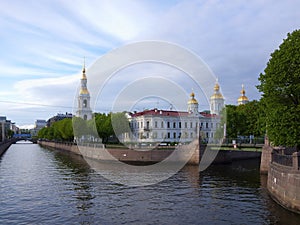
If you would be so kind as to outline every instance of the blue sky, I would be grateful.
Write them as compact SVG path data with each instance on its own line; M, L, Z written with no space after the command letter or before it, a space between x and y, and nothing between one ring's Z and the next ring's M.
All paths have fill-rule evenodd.
M295 0L279 1L220 1L216 0L200 1L136 1L132 0L128 1L65 0L17 1L0 0L0 27L1 31L0 40L0 69L0 115L5 115L19 126L27 126L34 123L35 119L47 119L57 113L71 112L79 83L80 76L84 55L88 67L104 54L123 45L137 41L150 40L158 40L171 42L182 46L196 53L210 68L218 78L227 104L236 104L242 84L245 84L246 94L250 100L259 99L260 95L254 86L258 84L258 76L264 69L271 53L280 45L287 33L299 28L300 15L298 11L300 2Z

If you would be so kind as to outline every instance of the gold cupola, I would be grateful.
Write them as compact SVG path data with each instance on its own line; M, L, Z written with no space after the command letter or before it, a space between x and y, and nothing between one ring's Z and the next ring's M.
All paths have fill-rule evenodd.
M241 95L238 99L238 105L240 105L245 104L249 102L249 100L245 95L245 91L243 83L242 86L242 90L240 92Z
M190 95L191 99L189 99L188 104L198 104L198 102L195 98L195 95L193 91L192 92Z
M86 73L85 65L85 61L84 59L84 63L82 71L81 84L81 88L79 94L83 94L88 95L89 93L88 89L87 88L87 79L86 75L85 71Z
M214 88L214 94L209 98L214 99L224 99L221 93L220 92L220 87L218 83L218 80L217 80L215 85Z

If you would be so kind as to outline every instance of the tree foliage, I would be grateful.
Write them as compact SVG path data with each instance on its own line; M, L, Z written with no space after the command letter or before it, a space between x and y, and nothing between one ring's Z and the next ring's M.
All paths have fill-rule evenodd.
M267 128L267 134L270 140L276 145L295 146L300 144L300 66L300 30L295 30L293 33L288 33L287 37L279 47L271 55L271 57L263 73L261 73L259 79L260 83L257 87L260 92L262 92L262 97L261 101L265 104L265 109Z
M263 111L263 106L261 102L253 100L246 104L242 105L235 106L237 105L228 105L222 110L221 115L222 113L221 120L221 126L222 130L226 122L226 138L236 138L239 136L248 136L253 135L256 137L260 137L264 136L265 132L265 121Z

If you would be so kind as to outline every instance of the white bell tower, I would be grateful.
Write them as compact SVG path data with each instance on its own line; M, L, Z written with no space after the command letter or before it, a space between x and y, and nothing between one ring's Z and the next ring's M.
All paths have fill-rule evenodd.
M218 80L216 80L216 83L214 87L214 93L210 98L210 113L213 114L219 115L221 111L224 106L224 99L219 89L220 89L220 87L218 83Z
M81 82L81 86L78 98L78 107L76 112L76 116L79 117L80 117L85 120L89 120L92 119L92 111L90 107L90 96L89 92L87 88L87 78L85 72L85 64L84 62L82 73Z

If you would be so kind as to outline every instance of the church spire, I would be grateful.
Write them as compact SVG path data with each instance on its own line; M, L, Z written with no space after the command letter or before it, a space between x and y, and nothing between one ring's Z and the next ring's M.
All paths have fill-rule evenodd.
M79 92L78 101L78 108L76 114L77 117L80 117L86 120L88 120L92 119L92 111L90 107L90 96L89 92L87 88L87 80L85 66L85 57L84 59L81 81L81 87Z
M82 73L82 79L87 79L86 75L85 62L85 56L84 58L83 66Z

